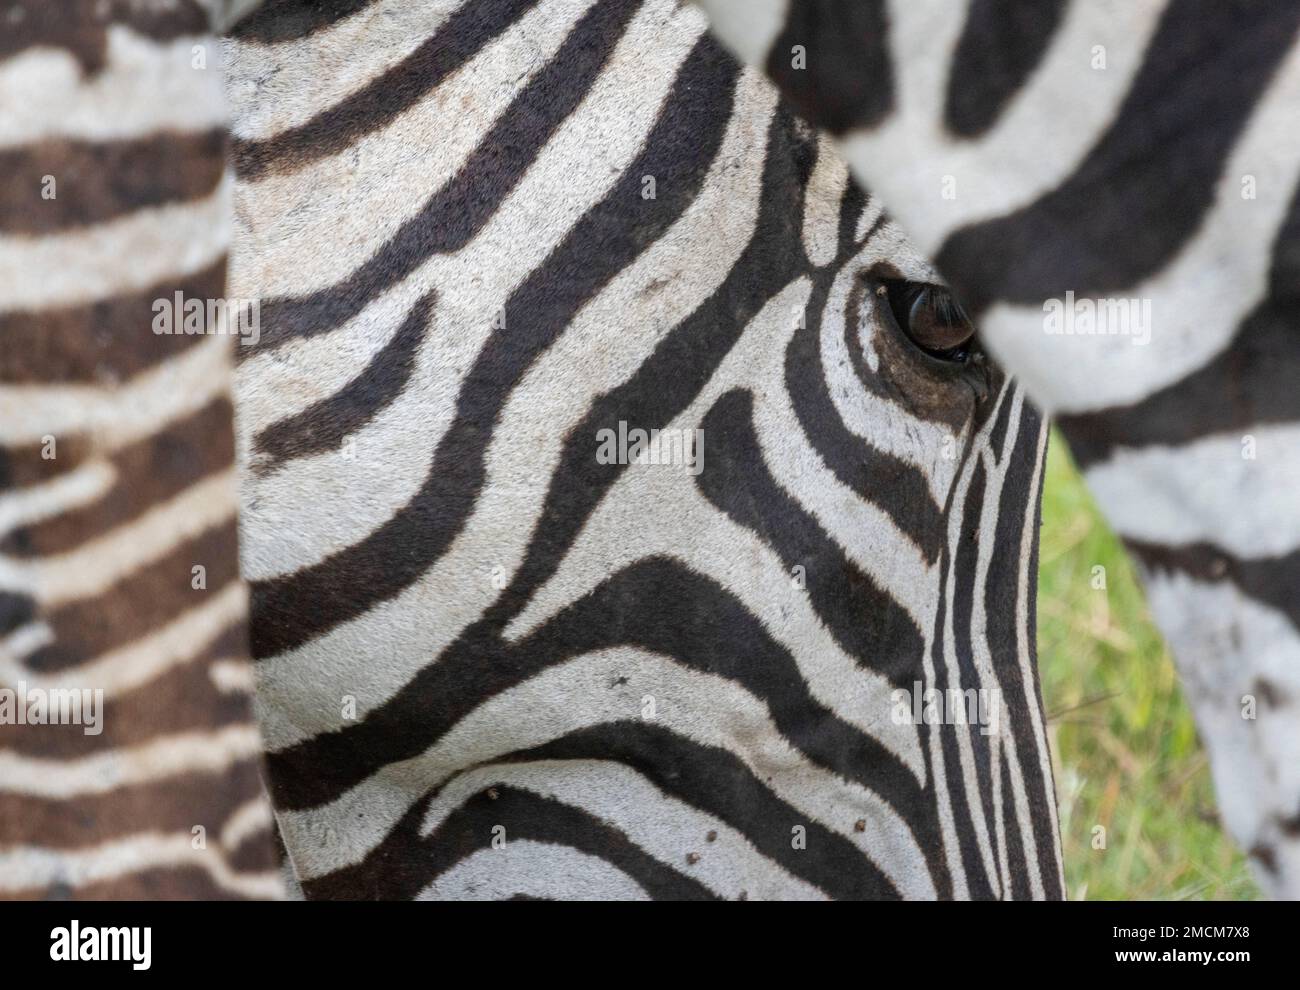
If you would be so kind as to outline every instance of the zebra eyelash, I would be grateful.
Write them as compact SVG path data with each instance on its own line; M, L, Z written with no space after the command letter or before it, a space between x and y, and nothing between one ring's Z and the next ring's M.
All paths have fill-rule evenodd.
M902 280L886 279L879 284L878 292L882 289L891 315L898 328L916 348L932 359L951 364L966 365L978 351L975 327L964 309L946 286ZM937 346L940 336L953 342L948 346ZM916 325L923 320L930 320L930 326L923 328Z

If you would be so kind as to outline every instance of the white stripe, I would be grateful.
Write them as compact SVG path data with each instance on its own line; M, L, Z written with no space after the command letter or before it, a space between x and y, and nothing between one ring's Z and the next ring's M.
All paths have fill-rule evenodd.
M273 871L262 873L241 873L232 869L218 848L194 849L190 833L166 834L151 832L136 834L124 839L109 841L89 849L69 850L27 846L12 847L0 851L0 890L19 891L46 889L56 885L66 885L76 889L155 869L199 867L222 889L244 897L278 900L283 894L280 877Z
M202 199L138 210L126 216L83 229L37 237L0 234L0 312L73 306L146 289L169 279L177 279L210 266L225 254L230 238L231 182L227 175L214 192ZM152 334L151 325L143 324L134 332Z
M416 901L447 900L465 901L506 899L518 894L556 900L601 900L634 901L649 900L649 894L632 879L604 860L573 848L528 840L507 840L503 848L486 848L472 854L438 877L416 896Z
M233 518L235 511L235 470L231 469L201 481L164 503L158 504L141 516L65 553L27 560L0 556L0 589L35 594L43 607L50 608L72 600L93 597L109 590L112 586L200 534ZM207 591L194 591L196 604L206 598Z
M550 61L589 2L547 3L526 14L497 40L385 126L350 143L336 153L286 174L268 173L251 182L237 182L235 239L230 272L231 295L239 298L305 295L346 279L456 176L509 105ZM278 86L286 75L296 75L303 63L287 57L281 46L233 45L251 75L270 77L270 86ZM236 131L260 113L281 113L288 100L257 91L241 100L239 82L231 84ZM296 98L317 112L326 106L314 84L303 88ZM403 3L403 7L428 18L428 5ZM368 37L364 51L375 51Z
M270 829L273 821L270 805L265 797L260 795L231 811L222 827L219 840L224 849L235 850L251 837Z
M103 496L117 480L117 474L109 462L101 459L88 462L49 481L0 494L0 534L6 534L20 527L27 527L89 504Z
M360 90L406 58L437 31L463 2L411 3L406 0L382 0L309 34L272 45L225 40L227 88L237 116L233 133L244 139L264 138L305 123L320 112ZM268 61L277 67L273 74L264 71Z
M1158 446L1119 449L1106 461L1089 467L1083 475L1112 527L1124 538L1175 545L1206 542L1241 557L1281 556L1300 549L1300 512L1296 511L1300 480L1300 424L1255 427L1241 433L1215 434L1178 447ZM1254 440L1254 459L1245 457L1247 436Z
M223 694L254 694L255 678L252 664L246 659L226 659L213 661L208 668L209 677L219 692Z
M0 750L0 792L46 799L66 800L107 793L121 788L157 783L168 778L191 774L220 775L238 763L259 755L260 738L255 726L237 725L209 732L186 733L156 738L136 746L105 750L77 759L29 757L10 750Z
M0 385L0 443L10 446L41 443L47 434L58 439L77 434L89 434L98 451L105 454L157 433L169 423L202 408L213 399L226 394L230 386L230 339L214 336L190 346L175 357L137 375L124 385L113 387L82 385Z
M246 590L241 583L231 583L220 592L202 594L202 603L155 632L81 666L50 675L41 675L26 668L16 658L0 654L0 686L12 687L24 681L30 689L77 688L103 689L106 699L138 688L171 669L193 660L230 626L246 618L247 606Z
M805 250L811 263L816 266L824 266L833 261L838 250L838 222L842 197L849 184L848 167L830 139L824 136L818 140L816 165L809 182L805 202L802 235Z
M166 130L194 133L224 125L225 111L217 46L210 37L194 36L163 43L154 42L119 24L107 27L106 65L101 71L87 75L71 52L43 47L29 49L0 63L0 105L6 109L0 117L0 148L60 137L89 141L130 140ZM193 68L196 45L203 48L208 64L204 69ZM60 194L65 194L61 179Z
M0 657L24 658L55 641L53 631L44 620L36 620L20 626L0 640Z
M990 772L992 788L991 804L994 810L995 849L996 857L999 867L999 882L1002 900L1010 900L1012 892L1012 881L1010 863L1008 857L1008 840L1002 780L1002 767L1004 744L1002 739L996 737L991 740L990 751ZM1006 712L1004 708L1000 717L1005 720ZM1001 704L1000 697L997 703Z

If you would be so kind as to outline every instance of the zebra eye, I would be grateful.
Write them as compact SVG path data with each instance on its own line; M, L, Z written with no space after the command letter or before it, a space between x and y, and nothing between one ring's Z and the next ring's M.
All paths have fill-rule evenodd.
M974 346L975 327L946 287L896 280L886 280L879 285L887 299L896 324L916 346L934 359L961 364L968 362Z

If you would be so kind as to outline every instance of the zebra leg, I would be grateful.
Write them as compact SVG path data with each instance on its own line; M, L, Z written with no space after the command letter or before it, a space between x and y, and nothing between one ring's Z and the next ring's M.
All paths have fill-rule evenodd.
M20 1L8 4L0 54L0 371L0 898L271 898L282 891L271 846L271 815L260 777L261 740L251 712L252 679L246 647L246 591L238 575L229 336L213 334L212 303L225 295L229 213L224 101L209 18L216 5Z

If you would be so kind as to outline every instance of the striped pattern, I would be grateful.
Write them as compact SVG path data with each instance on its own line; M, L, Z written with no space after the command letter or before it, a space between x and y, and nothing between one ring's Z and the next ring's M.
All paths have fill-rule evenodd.
M941 2L865 0L700 0L719 35L749 63L762 64L803 115L834 133L858 176L879 194L979 317L985 339L1038 403L1054 412L1099 503L1140 564L1153 613L1172 647L1213 766L1224 822L1252 859L1263 887L1279 897L1300 897L1300 523L1295 494L1300 480L1300 356L1300 134L1293 124L1300 97L1300 7L1286 0L1193 0L1166 4ZM1090 300L1134 299L1150 303L1150 341L1141 347L1125 336L1048 336L1043 305L1068 293ZM796 45L803 46L806 69L792 64ZM1242 718L1246 699L1254 700L1255 718Z
M239 25L225 52L234 123L236 228L230 294L262 300L261 344L240 349L237 388L242 567L250 581L257 695L279 828L306 897L497 898L1062 897L1050 763L1034 664L1033 577L1045 425L1020 391L987 362L943 366L908 343L877 293L891 279L933 282L933 271L758 75L742 69L707 37L699 13L667 0L276 3ZM598 433L628 427L703 431L702 468L598 460ZM991 692L1000 727L895 722L894 690L927 687Z
M281 885L273 864L270 809L259 778L261 739L253 722L246 640L246 592L238 575L229 337L154 335L152 301L180 291L198 298L224 297L230 197L220 75L191 68L195 46L214 57L208 10L198 4L66 3L20 0L6 4L0 48L0 402L0 691L0 898L277 897ZM98 735L81 725L18 724L15 703L70 690L103 693ZM204 589L192 586L195 566L205 568Z

